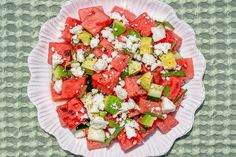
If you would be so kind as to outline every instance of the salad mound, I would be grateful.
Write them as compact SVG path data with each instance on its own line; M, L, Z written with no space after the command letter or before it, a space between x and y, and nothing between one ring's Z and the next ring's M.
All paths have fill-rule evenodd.
M124 151L128 150L136 145L141 144L142 140L157 129L164 134L168 133L172 128L179 124L175 116L187 91L181 87L194 76L194 71L192 58L183 58L179 52L182 42L182 38L174 32L174 27L167 21L152 19L146 12L137 17L133 13L126 9L116 6L112 10L108 16L104 11L102 6L96 6L78 10L79 19L67 17L61 36L64 42L49 42L48 62L52 67L52 76L51 89L52 99L55 101L67 100L65 104L58 106L56 110L62 127L69 128L77 138L87 138L87 146L89 150L107 147L114 141L117 140Z

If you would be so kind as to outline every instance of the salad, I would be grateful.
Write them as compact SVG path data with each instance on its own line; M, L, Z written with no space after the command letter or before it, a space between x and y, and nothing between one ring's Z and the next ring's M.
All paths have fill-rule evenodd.
M53 101L61 101L67 100L65 104L58 106L56 110L62 127L70 129L78 139L82 138L86 138L87 142L87 146L89 150L107 147L113 142L117 140L124 151L128 150L139 144L142 144L143 139L156 130L164 134L168 132L179 123L175 118L175 114L178 110L185 95L188 90L181 88L185 83L194 77L194 71L192 58L183 58L178 51L182 42L182 38L174 32L174 27L167 21L152 19L146 12L138 16L127 10L116 5L109 14L106 14L101 6L95 6L78 10L79 19L67 17L61 36L63 42L49 42L48 62L52 67L52 72L51 93Z

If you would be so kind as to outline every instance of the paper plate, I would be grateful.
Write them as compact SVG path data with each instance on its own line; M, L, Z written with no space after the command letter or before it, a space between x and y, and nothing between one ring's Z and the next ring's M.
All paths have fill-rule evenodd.
M184 135L191 130L194 122L194 114L195 112L203 102L205 95L205 91L202 79L205 71L206 65L205 59L196 46L195 34L192 28L187 24L179 19L176 15L175 11L168 5L157 0L70 0L62 8L58 16L50 20L43 25L40 31L38 44L36 46L29 55L28 63L31 74L31 78L28 87L28 95L33 104L37 107L39 124L45 131L54 136L55 136L61 148L75 154L82 155L88 157L119 157L128 156L133 157L156 156L162 155L168 152L176 139ZM78 18L78 9L97 5L102 5L107 13L116 5L127 8L132 12L138 15L146 11L152 18L160 20L165 20L169 21L176 27L175 32L183 38L183 43L181 47L180 52L183 57L191 57L193 58L195 78L183 87L188 89L186 99L182 102L182 106L175 116L180 123L167 134L161 134L158 130L153 134L149 138L145 139L144 143L125 153L119 146L118 142L114 142L114 144L108 148L106 148L90 151L87 148L85 139L78 139L67 129L61 127L55 108L58 104L51 100L50 86L51 76L51 66L47 64L48 52L48 43L54 41L62 41L59 38L65 20L68 16Z

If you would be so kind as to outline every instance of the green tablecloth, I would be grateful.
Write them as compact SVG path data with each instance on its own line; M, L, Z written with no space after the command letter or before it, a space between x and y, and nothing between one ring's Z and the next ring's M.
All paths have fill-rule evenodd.
M173 157L180 156L208 156L221 157L226 156L231 157L236 156L236 70L236 0L166 0L176 11L179 17L191 25L194 29L197 35L197 44L207 61L207 69L204 80L206 91L206 99L200 110L196 113L194 126L190 133L176 142L167 156ZM0 157L11 156L38 156L53 156L57 157L62 156L73 156L73 155L61 149L54 138L43 131L39 126L37 119L37 113L36 109L27 97L27 84L30 76L27 65L27 58L30 52L36 44L40 27L44 22L58 14L60 7L67 0L0 0Z

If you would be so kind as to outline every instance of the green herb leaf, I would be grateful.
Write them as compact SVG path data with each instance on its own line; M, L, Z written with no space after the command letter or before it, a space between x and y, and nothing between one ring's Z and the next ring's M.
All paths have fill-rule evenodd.
M86 85L84 85L80 94L78 97L78 98L82 98L85 93L86 90L88 86Z
M167 97L168 97L169 93L170 86L168 85L167 84L164 88L164 96Z
M181 70L177 70L179 71L174 71L168 72L164 74L162 74L162 77L166 77L175 76L186 76L186 75L185 71Z
M146 133L148 128L149 127L144 126L142 130L142 133Z
M166 27L167 27L173 30L175 29L175 27L167 21L164 21L162 24Z
M124 129L124 126L120 127L117 127L113 134L107 139L106 140L104 143L108 145L109 145L112 140L115 139L120 132L121 131Z
M150 115L153 117L159 118L160 119L164 119L164 116L162 115L156 114L149 112L143 112L143 114Z
M87 128L89 126L85 124L81 124L77 126L76 129L77 131L83 129Z
M188 90L186 89L185 88L184 92L179 95L173 102L176 103L177 102L185 95Z
M113 128L116 128L120 126L115 122L116 121L111 120L109 120L108 123L109 126Z

